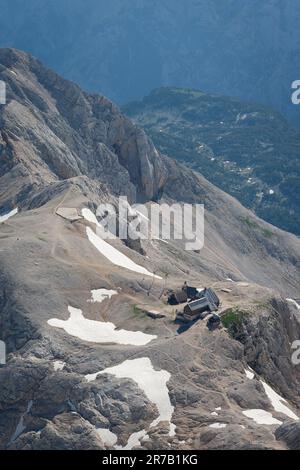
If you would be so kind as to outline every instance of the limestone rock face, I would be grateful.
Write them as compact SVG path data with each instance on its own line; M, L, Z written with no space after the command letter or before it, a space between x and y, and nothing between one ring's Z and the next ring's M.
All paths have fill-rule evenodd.
M300 424L299 422L295 423L293 422L289 422L291 423L286 423L278 428L276 432L276 435L277 439L284 441L287 445L289 449L294 450L299 450L300 446Z
M40 62L25 53L10 49L2 49L0 53L1 77L7 84L7 105L1 108L1 121L0 156L2 174L13 167L20 166L26 174L30 174L31 184L28 190L35 184L41 185L59 180L85 175L104 183L116 192L128 194L132 200L141 199L156 199L162 191L166 178L166 170L160 155L144 132L133 125L130 120L124 117L116 106L103 96L87 94L74 84L61 78L51 71L43 67Z

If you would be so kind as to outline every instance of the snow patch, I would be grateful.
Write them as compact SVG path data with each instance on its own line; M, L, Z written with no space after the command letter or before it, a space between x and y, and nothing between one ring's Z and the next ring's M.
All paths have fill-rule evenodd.
M214 424L210 424L209 427L217 429L221 429L227 427L227 424L223 423L212 423Z
M88 301L93 303L97 302L101 303L103 301L107 299L109 299L114 295L118 294L118 292L114 290L110 290L102 288L102 289L93 290L91 291L92 297L92 299Z
M95 224L96 226L100 227L101 225L98 221L96 216L90 209L86 208L85 208L81 210L82 214L82 217L83 215L84 219L91 223Z
M22 414L15 430L10 440L8 445L10 445L12 443L25 431L26 427L24 424L24 419L26 415L30 412L31 408L32 408L33 402L31 399L28 403L26 411Z
M64 329L69 334L87 342L102 343L114 343L118 344L142 346L157 338L157 336L145 334L142 332L138 331L116 330L116 326L112 323L108 322L103 322L86 319L83 315L81 310L69 306L68 308L70 315L69 320L63 320L55 318L48 320L48 324L51 326Z
M4 214L5 215L0 216L0 223L3 223L4 222L18 213L18 208L16 208L14 209L8 213Z
M243 369L245 370L245 373L248 379L252 380L253 379L255 375L252 370Z
M250 409L252 410L247 410L243 411L243 414L249 418L253 419L257 424L272 425L280 425L283 423L276 418L275 419L271 413L266 411L262 409Z
M268 384L261 380L261 382L264 388L265 392L269 399L273 407L276 411L286 415L287 416L292 419L298 421L299 417L287 407L284 403L287 403L287 401L272 389Z
M86 375L85 377L88 382L93 381L100 375L107 374L111 374L119 378L129 378L135 381L150 401L157 406L159 414L158 418L151 423L150 427L156 426L159 422L168 421L170 425L170 430L169 435L174 437L175 431L175 425L171 421L174 408L171 404L168 391L167 384L171 376L169 372L165 370L158 371L154 369L152 364L149 358L145 357L131 360L127 360L120 364L96 373Z
M65 366L65 362L58 360L56 361L54 361L53 364L54 370L57 371L63 370L64 366Z
M89 240L100 253L104 256L112 263L116 265L132 271L159 279L163 279L161 277L154 274L150 272L145 268L139 265L134 262L129 258L118 250L95 234L90 227L86 227L86 232Z
M287 297L286 301L293 304L298 310L300 310L300 306L294 299L288 298Z
M176 425L174 423L170 423L170 428L169 435L170 437L174 437L176 433Z

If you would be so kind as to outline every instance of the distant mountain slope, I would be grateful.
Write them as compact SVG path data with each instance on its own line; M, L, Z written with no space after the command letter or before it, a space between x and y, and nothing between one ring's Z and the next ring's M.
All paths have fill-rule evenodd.
M291 83L300 78L299 63L299 34L300 5L298 0L143 0L50 0L1 0L0 43L2 47L14 47L25 50L40 58L49 66L88 89L100 92L121 104L141 97L157 86L174 86L200 88L208 92L236 96L246 100L255 100L275 107L300 125L300 107L291 104Z
M124 112L147 131L160 151L168 154L203 174L207 179L235 197L261 217L279 227L300 235L300 132L295 130L277 113L260 105L246 103L236 99L203 93L197 90L170 88L161 88L155 90L141 101L130 103L122 108Z

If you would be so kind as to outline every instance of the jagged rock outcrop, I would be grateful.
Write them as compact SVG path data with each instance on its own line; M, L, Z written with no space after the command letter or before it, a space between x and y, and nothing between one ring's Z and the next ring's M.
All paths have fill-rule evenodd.
M300 327L299 316L287 302L280 298L275 297L265 301L261 301L257 303L256 307L235 312L230 309L228 313L235 316L236 321L232 321L230 331L233 337L244 345L245 357L248 364L260 375L264 377L284 396L299 407L300 405L300 398L298 392L300 385L300 369L292 361L292 352L291 345L300 338Z
M43 67L39 61L22 52L10 49L0 49L1 79L6 82L7 94L7 105L1 108L1 132L0 149L1 177L14 167L23 172L25 178L31 179L27 191L30 192L35 186L40 187L57 181L85 175L95 180L103 182L116 193L125 191L132 200L141 199L156 199L162 191L167 174L159 154L143 131L137 128L126 118L122 115L117 107L103 96L86 94L76 85L61 78L51 71Z
M293 422L291 423L287 423L279 427L276 431L276 438L285 442L288 448L292 450L299 450L300 446L300 423L297 423Z

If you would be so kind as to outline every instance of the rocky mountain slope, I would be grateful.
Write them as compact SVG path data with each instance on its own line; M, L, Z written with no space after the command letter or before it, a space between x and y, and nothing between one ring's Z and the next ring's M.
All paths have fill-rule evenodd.
M241 2L234 0L134 0L115 0L109 3L105 0L32 0L25 2L21 0L1 0L0 41L2 46L23 49L41 58L46 64L90 90L101 92L120 103L143 97L155 87L164 86L189 87L271 105L299 125L299 106L294 106L291 101L291 83L299 78L299 51L296 45L299 41L299 28L300 6L298 0L245 0Z
M0 333L7 346L7 364L0 367L0 446L4 449L102 449L106 448L189 449L225 448L230 449L284 449L297 447L299 442L299 369L291 361L292 345L300 333L297 298L300 274L299 239L264 222L198 174L158 152L146 134L134 125L106 98L89 94L45 68L33 57L15 50L1 49L0 54L0 79L7 82L7 104L0 108L1 137L0 166ZM94 214L99 203L108 202L116 206L119 194L128 195L131 204L141 199L149 207L164 202L204 203L206 211L205 244L203 250L185 251L183 240L143 240L141 249L120 239L105 241L97 233L98 221ZM210 332L202 320L182 333L174 321L176 309L166 304L165 289L179 287L184 280L198 286L213 286L221 299L223 328ZM148 313L154 310L162 315L154 320Z
M259 105L242 102L236 99L207 94L197 90L170 88L161 88L155 90L141 101L130 103L123 107L123 112L145 129L159 149L201 173L212 182L236 198L244 205L254 211L258 216L279 227L300 235L300 205L298 189L300 185L300 133L288 124L278 113Z

